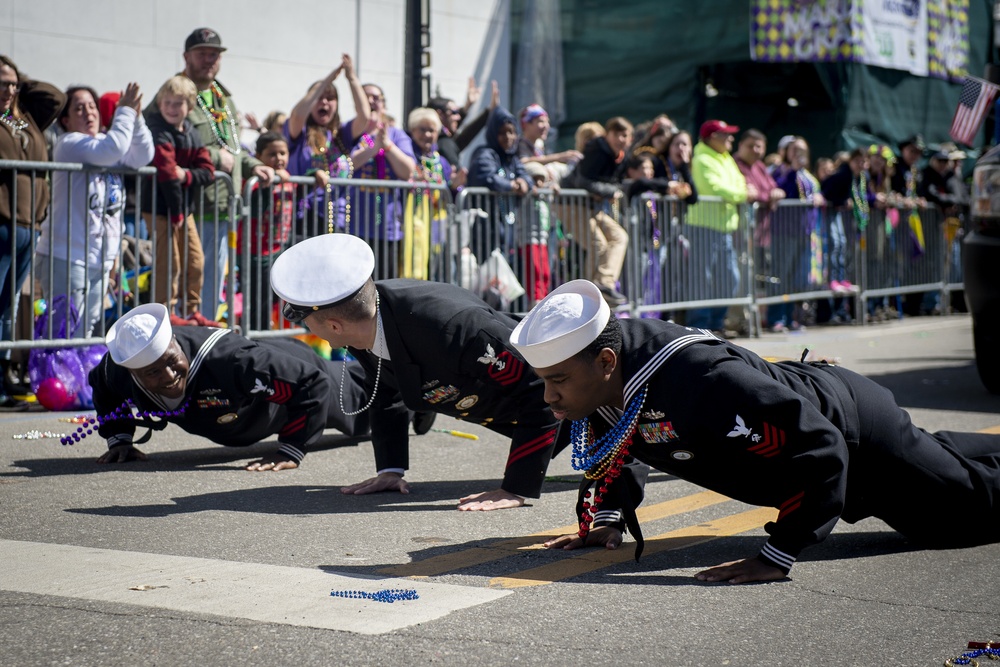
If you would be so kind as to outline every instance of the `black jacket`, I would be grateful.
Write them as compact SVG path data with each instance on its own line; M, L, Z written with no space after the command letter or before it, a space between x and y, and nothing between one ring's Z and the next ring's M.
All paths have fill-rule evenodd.
M371 421L377 471L392 468L408 469L408 410L433 411L476 423L513 438L501 488L521 496L538 497L555 443L556 421L544 400L544 385L508 342L516 321L494 310L472 293L453 285L403 279L378 281L379 309L391 361L382 360L380 382L375 386L377 358L370 352L351 349L367 370L366 393L377 392L371 410L379 416Z
M702 332L659 320L623 319L624 340L621 357L625 405L646 391L629 454L653 467L741 501L778 509L777 518L764 527L771 536L757 558L787 571L801 550L826 538L840 518L850 522L875 515L909 537L937 545L979 543L1000 538L1000 437L975 433L927 432L914 426L888 390L851 371L822 363L768 362L749 351ZM598 439L616 423L622 411L603 406L588 418ZM622 494L605 496L609 507L621 506Z
M586 144L583 153L583 157L573 170L566 175L561 183L562 187L585 189L601 198L610 199L620 189L619 184L621 179L623 166L616 162L616 157L613 153L605 137L597 137Z
M325 428L334 427L351 436L367 432L367 414L346 418L338 407L341 363L323 360L305 344L293 339L279 339L255 342L223 329L192 327L177 327L173 334L189 361L185 399L187 406L182 416L168 418L187 432L226 446L247 446L277 433L281 452L299 462ZM129 399L140 410L164 411L170 409L159 396L150 394L137 383L129 370L114 363L108 353L89 375L95 407L100 418L107 416ZM104 422L99 429L100 435L106 438L110 447L132 443L136 424L131 418ZM345 408L350 412L361 400L361 369L350 363L344 395Z

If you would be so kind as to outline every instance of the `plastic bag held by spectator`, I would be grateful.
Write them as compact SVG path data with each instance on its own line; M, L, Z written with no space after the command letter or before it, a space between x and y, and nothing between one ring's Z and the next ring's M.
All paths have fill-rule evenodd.
M88 381L88 374L100 361L106 350L105 345L31 350L28 362L28 372L32 391L37 393L41 385L52 378L60 382L69 396L75 397L74 401L63 408L93 408L92 391ZM35 326L35 339L44 339L48 336L49 318L52 318L52 334L55 339L67 338L67 331L74 331L80 319L76 306L63 295L57 295L45 312L38 317Z

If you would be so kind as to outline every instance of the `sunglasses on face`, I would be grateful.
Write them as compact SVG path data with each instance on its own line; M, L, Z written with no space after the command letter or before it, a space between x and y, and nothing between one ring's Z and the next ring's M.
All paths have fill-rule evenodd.
M312 313L318 308L310 306L299 306L285 302L282 308L282 315L288 322L299 325Z

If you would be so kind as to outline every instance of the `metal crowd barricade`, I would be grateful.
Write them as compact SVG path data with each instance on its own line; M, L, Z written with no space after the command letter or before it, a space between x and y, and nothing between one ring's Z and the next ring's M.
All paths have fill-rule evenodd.
M955 235L946 223L941 211L934 206L920 209L876 209L871 211L870 219L862 236L860 250L862 261L861 298L864 305L860 314L864 324L875 315L888 313L896 317L902 317L903 310L901 296L911 294L933 293L946 300L951 289L961 289L960 261L956 262Z
M35 190L34 179L52 177L45 226L48 235L32 234L28 274L21 294L32 302L44 298L51 316L42 332L22 321L9 340L0 340L0 349L23 349L79 346L103 343L109 325L134 306L156 301L169 302L176 277L181 297L187 292L186 274L175 276L172 244L168 250L166 267L158 265L156 245L160 237L154 212L158 209L156 169L148 166L137 170L99 167L75 163L0 161L0 170L31 171L33 195ZM222 211L236 211L230 176L219 172L211 187L225 190L214 210L207 212L199 194L185 188L185 208L193 195L200 201L193 207L203 226L210 224L218 228L227 223ZM94 236L89 226L91 218L102 219L101 236ZM178 231L166 223L161 233L188 235L187 226ZM84 198L73 190L79 179L85 179ZM180 267L187 267L188 255L180 259ZM19 261L12 243L12 263ZM59 306L70 300L75 308ZM12 288L13 304L19 295ZM158 286L165 293L156 299ZM81 218L88 220L87 225L78 225ZM177 312L186 315L182 304ZM72 315L74 309L78 319L74 322Z
M643 317L670 317L685 322L694 310L737 307L743 309L751 331L756 331L753 284L754 260L752 253L752 208L744 205L735 208L738 221L736 231L725 231L734 209L717 197L700 197L698 204L690 206L674 197L646 194L631 203L630 213L634 220L631 242L627 294L634 305L633 312Z
M36 189L35 180L52 176L46 219L38 227L45 227L48 240L44 242L38 233L32 235L28 272L24 287L19 295L11 285L11 302L16 304L22 294L31 302L44 298L49 312L47 327L36 336L35 327L15 326L11 339L0 341L0 349L56 348L103 343L107 325L129 307L119 297L126 292L131 278L128 263L123 257L122 246L126 221L135 218L144 199L155 198L155 168L148 167L137 170L95 167L78 163L26 162L2 160L0 169L12 171L15 179L18 171L30 171L32 176L32 195ZM92 237L90 225L92 215L102 220L102 232L99 238ZM87 196L78 201L73 189L79 179L85 179ZM17 265L16 246L11 245L11 263ZM73 214L88 221L81 227ZM101 189L103 196L91 191L91 186ZM64 213L56 213L56 202Z
M460 259L457 283L479 295L497 309L525 313L551 290L568 281L579 278L589 279L599 284L614 280L605 276L618 272L617 262L622 261L620 279L625 280L627 253L627 223L618 204L596 199L586 190L539 190L532 194L522 196L479 188L465 188L457 197L454 223L458 228L452 235Z
M214 238L227 238L228 274L224 310L217 301L202 306L213 319L224 313L229 325L254 338L303 332L283 321L269 285L268 269L278 251L308 236L342 230L368 240L377 256L376 278L411 277L458 284L510 311L525 312L555 286L576 278L595 279L603 252L599 223L621 225L630 239L619 285L630 301L617 310L640 316L670 316L695 309L739 306L747 312L752 333L758 331L757 309L843 296L830 289L834 229L843 224L844 277L859 287L855 313L864 324L869 316L868 304L905 294L938 293L946 299L950 290L962 289L957 220L948 220L935 208L889 213L874 209L862 234L850 210L816 210L800 201L782 202L773 212L740 205L738 229L731 236L737 269L721 266L714 250L726 205L716 198L701 197L696 211L675 198L644 195L620 210L582 190L540 191L523 197L466 187L453 205L445 185L336 178L322 188L310 177L293 177L288 183L260 189L255 178L248 179L242 197L233 194L230 176L218 172L213 207L199 196L193 208L200 234L210 225ZM53 204L61 197L67 211L85 210L108 221L94 251L98 257L116 258L113 272L83 261L78 270L81 327L59 332L52 320L40 337L28 332L0 341L0 350L86 345L102 342L108 325L133 306L153 301L164 280L182 300L189 288L186 272L176 277L172 254L166 267L158 265L156 246L161 234L188 234L187 228L158 227L152 211L157 210L156 169L149 167L138 170L98 168L77 164L0 161L1 169L32 174L32 196L36 179L62 173L50 190L48 226L60 232L43 244L33 235L26 292L33 299L72 292L69 274L57 280L55 264L40 257L73 256L74 235L90 233L68 224L69 212L56 221ZM97 201L73 201L73 178L96 179L119 195ZM512 275L524 294L499 289ZM115 224L122 226L122 242L115 248L105 247L119 236ZM213 261L214 248L203 248L206 262ZM11 239L12 263L17 263L15 239ZM182 302L175 311L186 316ZM178 264L187 267L187 253ZM149 239L140 232L145 223Z
M376 256L375 279L402 277L454 283L459 259L450 252L456 241L449 239L453 209L450 192L441 184L359 179L330 179L327 185L319 185L314 177L292 177L286 182L263 187L254 176L245 182L237 235L240 241L234 245L230 263L239 267L239 286L229 291L242 297L242 316L238 318L242 334L254 338L295 335L306 332L303 328L293 326L281 317L278 301L270 289L269 274L270 265L281 251L305 238L332 232L352 233L368 242Z
M185 187L185 210L193 210L194 217L203 254L202 289L201 312L211 320L233 321L232 315L234 304L233 289L234 285L233 264L231 259L236 227L242 208L242 201L235 187L230 174L216 170L214 182L204 189L215 189L214 197L200 196ZM177 277L180 301L189 289L187 273ZM225 257L228 265L225 277L217 275L214 269L206 268L218 263L221 257ZM186 251L180 266L187 267L189 256ZM207 285L208 280L214 274L218 286ZM181 306L182 316L191 315L187 308ZM189 205L190 197L198 197L193 208ZM188 247L186 235L182 241L184 249ZM186 227L181 233L187 234Z
M843 298L855 298L855 293L834 293L829 274L829 260L834 249L830 242L830 229L843 227L846 240L842 244L838 241L835 251L844 260L844 279L853 284L858 282L854 252L856 240L855 226L846 221L842 211L823 209L803 200L782 200L774 210L757 209L759 229L755 237L757 268L755 276L755 304L766 308L765 321L770 326L781 324L791 326L793 321L800 323L802 318L796 310L803 303L814 299Z

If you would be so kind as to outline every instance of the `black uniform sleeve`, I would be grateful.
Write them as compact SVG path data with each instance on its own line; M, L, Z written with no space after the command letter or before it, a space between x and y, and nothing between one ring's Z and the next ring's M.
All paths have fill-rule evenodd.
M694 437L727 444L733 451L720 453L720 464L741 467L747 474L752 472L749 461L753 460L761 468L756 483L766 485L762 492L777 501L778 519L764 526L770 537L758 556L760 560L788 572L802 550L825 539L840 518L846 498L848 451L843 433L810 402L787 386L750 366L737 362L721 364L712 375L713 379L704 398L710 396L714 411L703 413L702 431ZM739 474L736 469L726 472L734 480ZM726 421L740 416L735 428ZM762 447L764 437L771 441L771 447Z
M266 394L266 400L284 407L287 413L287 420L278 433L279 451L298 462L302 461L309 445L315 441L326 427L328 405L327 396L333 389L329 376L317 365L311 364L278 350L254 344L242 350L234 366L235 387L246 396L258 393Z
M93 400L98 419L102 422L98 429L98 433L107 440L109 448L119 446L132 444L135 431L135 421L130 418L117 419L107 422L106 417L126 403L128 397L119 391L123 382L132 380L125 380L112 361L109 354L105 354L99 364L90 371L89 382L93 390Z
M501 486L503 490L522 496L537 498L540 494L548 464L556 447L558 422L544 403L542 381L534 375L529 366L509 345L511 324L500 316L483 317L481 312L465 311L450 322L449 328L467 333L450 336L453 341L461 341L461 349L455 349L448 356L460 360L461 374L474 379L488 391L503 400L516 400L522 407L511 433L512 439ZM497 357L493 363L483 363L478 359L490 350Z
M43 131L55 121L66 101L65 94L50 84L38 81L24 81L18 96L18 104L22 110L32 118L39 129Z
M392 469L405 471L408 467L409 419L409 412L404 403L386 362L382 361L382 371L378 372L378 359L371 353L352 349L351 351L365 369L365 394L370 398L374 393L375 397L370 409L372 416L370 420L372 441L377 471ZM375 377L380 377L377 385Z
M463 121L463 125L459 128L454 140L460 152L469 146L481 130L485 129L490 113L489 107L483 109L479 115L467 123Z

